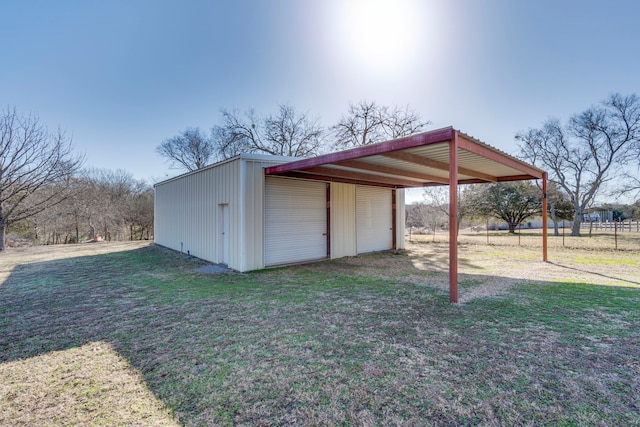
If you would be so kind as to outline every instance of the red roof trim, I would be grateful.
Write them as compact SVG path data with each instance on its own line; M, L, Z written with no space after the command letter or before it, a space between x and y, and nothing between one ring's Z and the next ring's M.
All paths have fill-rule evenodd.
M329 177L324 175L320 175L298 172L287 172L278 176L308 180L313 180L327 182L345 183L350 184L363 185L388 188L408 188L404 185L382 183L380 182L346 178L344 177Z

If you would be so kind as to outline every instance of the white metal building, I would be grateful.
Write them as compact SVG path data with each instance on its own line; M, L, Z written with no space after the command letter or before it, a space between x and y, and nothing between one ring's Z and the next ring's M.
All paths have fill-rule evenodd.
M404 247L404 188L443 185L449 186L449 237L450 300L457 303L457 188L460 184L541 179L543 212L546 212L546 173L453 128L449 127L397 139L306 159L245 155L156 184L155 189L155 243L217 263L223 263L238 271L254 270L272 266L330 258L337 258L363 253ZM546 219L543 215L543 260L547 261L547 240Z
M287 264L355 255L363 253L404 247L404 214L394 215L394 208L404 213L404 191L383 187L265 175L265 167L300 160L295 158L246 154L155 184L155 243L215 263L222 263L237 271L246 271Z

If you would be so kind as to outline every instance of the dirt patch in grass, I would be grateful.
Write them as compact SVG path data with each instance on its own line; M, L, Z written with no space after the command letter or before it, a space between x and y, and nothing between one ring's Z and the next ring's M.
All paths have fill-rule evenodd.
M399 254L378 254L249 273L202 274L195 270L206 263L155 246L102 246L105 252L73 256L73 250L46 257L43 252L3 253L0 284L0 409L0 424L47 424L46 417L58 413L52 424L232 425L640 425L640 319L639 264L612 264L607 253L578 249L550 254L556 264L541 263L537 248L462 243L460 253L460 294L465 304L449 305L447 295L447 245L423 242Z

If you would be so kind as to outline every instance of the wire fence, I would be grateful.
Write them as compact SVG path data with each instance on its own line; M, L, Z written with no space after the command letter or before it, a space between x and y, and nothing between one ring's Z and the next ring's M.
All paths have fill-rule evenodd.
M624 232L640 232L640 221L636 221L626 220L628 221L614 222L583 222L581 225L581 231L589 230L593 232L606 231L617 232L615 231Z
M629 229L629 222L625 223L624 231L620 228L603 226L588 228L581 228L581 236L571 236L571 230L568 226L564 228L560 227L556 236L552 227L548 231L548 237L547 244L549 248L568 248L602 250L635 251L640 251L640 231L636 231L637 222L633 221ZM507 231L499 231L487 230L483 227L472 227L459 230L458 239L459 244L495 245L500 246L515 246L542 247L542 229L521 229L512 234ZM447 230L439 230L434 233L420 234L410 233L408 229L405 239L410 242L448 242L449 234Z

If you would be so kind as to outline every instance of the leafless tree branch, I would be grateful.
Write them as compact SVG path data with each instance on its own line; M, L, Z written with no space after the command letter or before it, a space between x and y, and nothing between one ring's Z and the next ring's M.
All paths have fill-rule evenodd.
M381 106L372 101L361 101L356 104L350 104L348 111L331 130L335 139L334 148L339 149L351 148L406 136L417 133L431 122L422 120L418 114L407 106L405 108Z
M606 182L612 179L614 167L624 165L632 158L629 153L640 144L640 99L635 95L623 96L615 93L602 103L572 117L566 125L562 126L558 120L551 119L544 123L541 129L532 129L517 134L515 138L521 142L521 157L548 170L550 174L550 180L558 185L568 194L574 209L572 235L579 235L582 213L595 199L596 195Z
M0 114L0 251L4 250L4 246L6 227L10 224L33 216L61 202L68 196L67 192L72 176L81 166L85 159L73 155L71 142L59 128L56 132L51 132L33 115L19 115L15 109L6 108Z
M199 128L189 128L178 135L167 139L156 148L156 152L174 167L188 171L193 171L208 165L215 159L215 149L211 138L203 134Z

